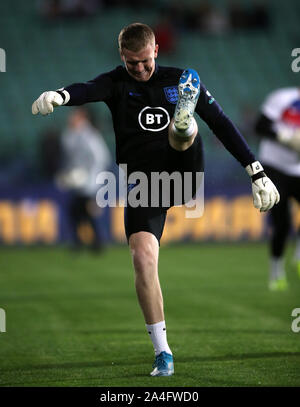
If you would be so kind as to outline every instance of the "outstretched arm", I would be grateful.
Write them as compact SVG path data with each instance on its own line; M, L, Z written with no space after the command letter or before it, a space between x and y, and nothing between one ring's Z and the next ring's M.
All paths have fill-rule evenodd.
M91 102L104 101L108 100L112 95L112 80L109 74L102 74L96 78L85 83L76 83L54 91L47 91L42 93L37 100L35 100L32 106L32 114L36 115L37 114L47 115L53 112L54 108L61 105L76 106Z
M237 159L246 170L252 181L252 190L254 206L261 211L266 211L270 209L279 202L279 194L275 186L272 182L266 175L262 166L255 158L244 138L236 127L224 113L218 104L202 84L201 92L196 110L199 115L208 125L230 153Z

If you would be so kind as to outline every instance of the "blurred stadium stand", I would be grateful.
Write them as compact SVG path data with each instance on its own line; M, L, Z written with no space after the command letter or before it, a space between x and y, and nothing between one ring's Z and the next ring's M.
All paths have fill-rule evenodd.
M6 73L0 73L0 121L1 125L0 150L0 186L15 183L34 182L40 179L40 158L39 153L40 133L53 126L59 129L65 124L68 108L55 110L55 116L40 118L31 116L31 103L45 90L55 89L74 82L85 81L120 64L117 46L117 36L123 26L135 21L141 21L155 27L163 11L174 4L171 0L146 2L149 6L133 7L118 6L121 2L114 2L115 7L107 7L108 2L104 2L94 15L83 18L66 18L47 19L41 14L40 6L43 2L15 0L0 2L0 47L6 51L7 59ZM291 69L291 51L299 45L300 36L299 29L300 3L296 0L290 0L287 7L277 1L252 2L263 4L268 13L270 24L264 29L227 29L220 33L187 30L177 25L177 46L172 54L160 54L158 61L161 65L173 65L181 67L192 67L198 71L203 82L228 115L241 130L252 148L256 152L257 141L251 129L251 116L255 115L265 95L275 88L296 85L300 78ZM206 190L210 193L223 193L225 187L229 190L241 181L246 191L249 187L245 181L246 177L240 167L224 149L207 128L198 120L206 151ZM103 103L91 106L101 125L101 130L112 152L114 152L114 138L109 111ZM228 16L230 2L222 0L211 2L224 16ZM184 1L185 7L192 7L200 1ZM249 7L249 1L238 2L240 6Z

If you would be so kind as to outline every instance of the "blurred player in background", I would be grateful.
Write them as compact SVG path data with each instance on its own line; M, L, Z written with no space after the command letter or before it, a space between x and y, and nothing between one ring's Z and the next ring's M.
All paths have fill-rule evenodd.
M116 158L118 164L126 164L128 168L128 175L138 171L150 178L153 173L165 171L170 174L176 172L182 174L203 172L203 152L202 143L194 116L194 110L204 120L224 145L246 170L251 179L254 205L262 211L266 211L279 201L278 191L272 182L265 174L262 166L255 158L242 136L215 100L200 81L198 74L192 69L185 70L177 68L160 66L155 62L159 48L152 29L145 24L135 23L122 29L119 35L119 50L123 65L88 82L74 84L58 90L45 92L33 103L32 113L48 114L53 112L53 107L61 105L77 105L89 102L104 101L111 110L116 139ZM174 195L169 206L140 206L126 205L125 210L125 230L131 252L135 273L135 284L138 298L146 323L146 327L152 341L155 353L155 362L151 376L171 376L174 372L173 355L167 341L163 299L158 274L159 243L163 232L168 208L174 203ZM128 183L128 194L139 186ZM192 194L185 203L195 194Z
M256 124L256 132L262 138L259 149L259 158L263 164L265 169L268 173L278 188L281 197L279 204L273 207L270 212L271 222L270 251L270 265L269 288L274 291L287 289L288 285L286 275L284 261L284 253L291 226L291 212L290 208L291 198L295 198L300 203L300 88L294 87L282 88L274 91L267 96L261 108L261 112ZM300 231L298 230L295 254L294 255L300 277Z
M88 111L84 108L80 107L72 111L68 118L68 124L61 137L61 168L56 177L57 184L62 188L67 189L70 193L69 215L74 249L82 247L82 242L78 234L78 228L82 221L87 221L90 225L93 232L93 241L89 248L100 251L103 247L101 232L97 223L97 219L100 214L100 208L96 205L95 198L98 187L96 183L96 177L100 172L108 170L111 164L111 156L108 148L101 134L91 123Z

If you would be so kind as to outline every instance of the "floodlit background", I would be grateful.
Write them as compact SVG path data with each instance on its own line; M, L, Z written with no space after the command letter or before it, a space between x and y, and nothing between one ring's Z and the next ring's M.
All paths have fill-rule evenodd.
M198 71L203 82L228 115L239 128L255 153L259 142L252 128L260 106L266 94L279 87L297 85L300 75L292 71L292 51L299 43L299 5L297 1L288 1L289 6L283 8L280 1L229 2L224 0L210 2L189 0L183 3L174 1L111 1L105 0L75 1L16 1L0 4L0 47L6 51L6 72L0 73L1 94L0 103L1 136L0 141L0 240L5 244L54 244L68 241L70 235L65 207L67 197L53 185L53 181L47 172L42 144L44 139L50 132L60 134L66 125L70 108L56 109L54 114L47 117L35 117L31 115L31 104L44 90L54 90L72 83L86 81L120 64L116 37L123 26L136 21L148 23L155 29L160 47L158 64L193 68ZM206 217L196 222L185 222L179 209L173 211L172 224L168 225L163 238L165 242L187 239L214 240L262 239L266 234L266 219L252 208L250 185L243 169L229 154L206 126L198 120L205 147L206 166L205 179L205 195ZM103 211L100 224L105 239L111 242L124 242L122 210L116 209L111 211ZM95 124L100 130L114 156L114 137L109 110L104 103L90 104ZM89 240L89 230L85 228L81 236ZM111 171L118 170L112 165Z

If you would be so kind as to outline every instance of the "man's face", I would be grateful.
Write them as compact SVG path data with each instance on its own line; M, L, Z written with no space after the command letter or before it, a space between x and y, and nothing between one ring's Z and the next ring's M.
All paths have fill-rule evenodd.
M125 67L130 76L131 76L138 81L144 82L149 80L153 73L155 69L155 59L157 58L158 50L158 46L151 43L149 43L146 47L137 52L131 51L125 48L120 51L121 58L125 65Z

